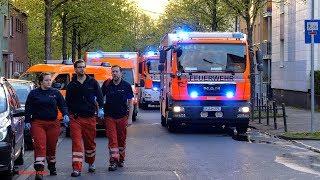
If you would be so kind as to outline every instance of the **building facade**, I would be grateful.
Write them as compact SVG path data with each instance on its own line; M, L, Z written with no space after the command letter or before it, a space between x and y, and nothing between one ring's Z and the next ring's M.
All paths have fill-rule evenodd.
M9 60L8 40L8 36L9 32L8 33L9 19L9 15L8 4L6 3L0 3L0 54L0 76L4 76L5 74L5 63L3 62L7 61L8 58Z
M253 42L254 50L261 50L262 55L262 59L263 69L260 73L256 70L256 92L260 94L259 97L267 97L271 92L270 87L271 89L271 64L272 54L271 50L272 28L272 0L266 0L266 5L260 12L256 19L253 30ZM239 24L239 28L240 32L247 33L246 22L242 19L240 19ZM254 60L255 66L257 64L255 57Z
M18 72L20 73L24 72L29 65L28 54L28 38L27 15L12 5L8 3L1 3L0 6L0 48L1 52L0 61L0 75L9 78L11 78L14 72Z
M274 95L278 102L284 102L288 105L306 108L310 108L310 87L311 53L311 49L309 44L305 44L304 20L310 19L312 10L311 1L291 0L286 4L283 0L280 5L276 4L273 4L272 20L272 73L271 87L272 86ZM320 70L320 50L319 45L315 45L315 70ZM315 19L319 19L320 4L319 1L315 1L314 13Z
M27 19L27 15L12 5L9 5L9 11L10 15L9 24L9 41L8 39L9 46L8 46L10 54L10 58L9 60L5 62L5 67L6 77L11 77L14 72L19 72L20 74L26 70L29 65L28 56L28 34Z

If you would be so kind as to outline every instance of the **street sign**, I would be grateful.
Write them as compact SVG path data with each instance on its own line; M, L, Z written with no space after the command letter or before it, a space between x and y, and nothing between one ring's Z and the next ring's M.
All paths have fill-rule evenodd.
M320 43L320 20L305 20L305 43L307 44L311 44L312 38L310 37L314 36L314 43Z

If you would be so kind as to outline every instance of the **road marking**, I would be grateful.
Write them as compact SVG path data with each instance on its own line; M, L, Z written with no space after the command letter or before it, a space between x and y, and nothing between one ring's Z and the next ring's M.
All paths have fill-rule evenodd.
M28 179L31 175L32 174L21 174L23 175L19 175L19 177L15 180L24 180ZM27 169L21 170L24 171L29 172L34 171L33 163L31 163L28 167ZM63 141L64 137L60 138L59 138L57 143L57 147L59 146L62 141ZM33 156L34 153L30 153L31 155L29 156Z
M175 171L173 171L176 176L177 176L178 180L181 180L181 178L179 174L174 170Z
M286 158L282 157L276 156L275 162L276 162L294 170L302 172L316 175L320 176L320 173L314 170L307 167L304 167L293 162L290 162L290 160Z

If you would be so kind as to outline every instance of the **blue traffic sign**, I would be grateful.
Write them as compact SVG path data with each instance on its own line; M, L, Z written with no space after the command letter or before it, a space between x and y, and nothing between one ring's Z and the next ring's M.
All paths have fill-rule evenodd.
M314 35L314 43L320 43L320 20L305 20L305 42L306 44L310 44L311 42L311 36Z

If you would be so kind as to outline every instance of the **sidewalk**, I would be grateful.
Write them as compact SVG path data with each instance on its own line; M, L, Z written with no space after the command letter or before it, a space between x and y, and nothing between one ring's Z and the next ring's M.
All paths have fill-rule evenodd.
M286 107L287 123L287 128L288 132L309 132L311 129L311 112L310 110L300 109L292 107ZM272 135L279 136L285 132L284 129L283 117L277 117L277 130L274 129L274 121L273 117L268 118L271 125L267 126L267 118L261 119L261 124L257 123L260 121L257 119L253 120L255 121L250 121L249 125L254 128L257 129L262 132L271 134ZM314 140L299 140L297 141L293 141L309 149L311 149L307 147L310 146L312 150L313 148L318 149L320 153L320 141ZM320 112L315 112L314 118L314 122L313 126L315 131L319 131L320 129ZM282 114L282 110L279 110L279 113Z

